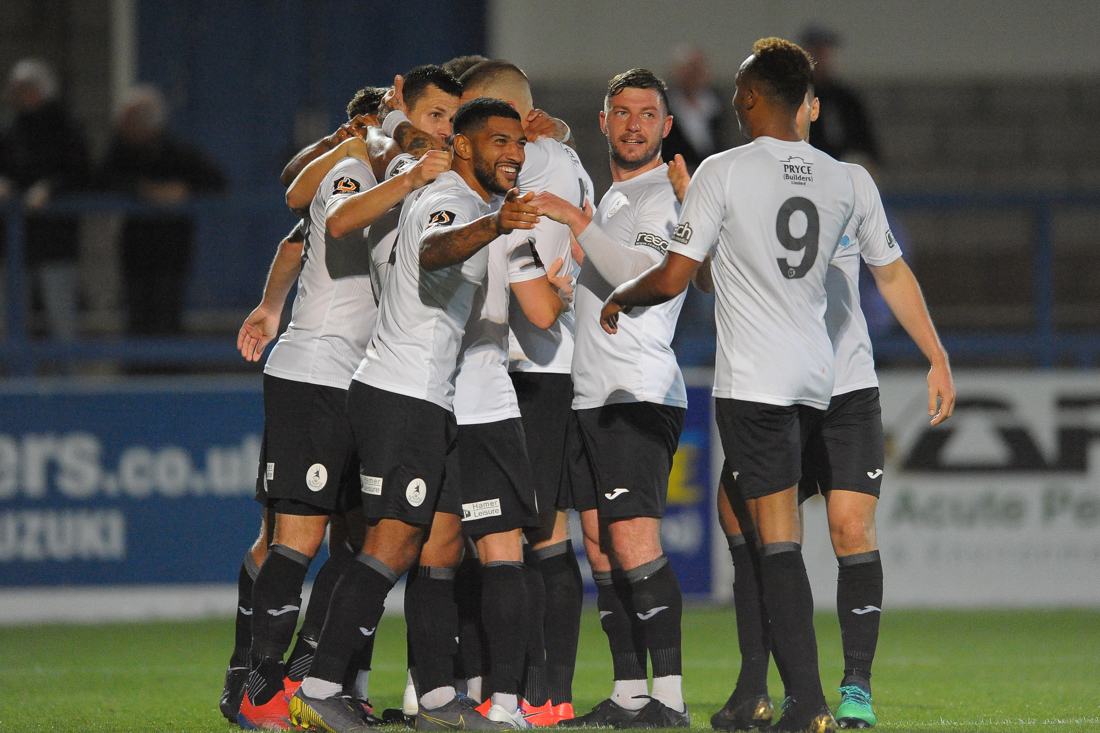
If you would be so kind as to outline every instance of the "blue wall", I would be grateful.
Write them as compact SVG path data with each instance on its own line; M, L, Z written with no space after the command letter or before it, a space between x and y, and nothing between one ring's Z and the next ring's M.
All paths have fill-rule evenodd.
M264 275L276 245L295 220L283 205L278 175L294 150L294 120L300 110L315 106L327 114L329 131L346 119L345 106L359 87L392 83L393 76L421 63L441 63L455 56L485 51L485 0L441 0L417 3L379 2L335 2L328 0L144 0L138 5L138 80L159 86L171 102L170 128L177 135L197 145L219 162L231 183L228 196L242 204L240 211L200 219L189 304L195 308L244 308L258 303Z

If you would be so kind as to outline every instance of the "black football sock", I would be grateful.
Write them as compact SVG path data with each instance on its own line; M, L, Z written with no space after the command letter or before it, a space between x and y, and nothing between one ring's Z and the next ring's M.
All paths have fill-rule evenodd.
M627 586L620 570L605 573L594 571L593 576L597 589L597 606L601 625L608 639L613 662L614 680L647 680L647 673L644 657L640 657L638 648L635 643L634 625L629 617L631 605L624 602L624 594L619 591L618 585Z
M883 573L879 550L838 557L837 607L840 623L845 662L844 679L841 685L860 684L869 689L872 665L877 645L883 593Z
M373 650L376 634L368 636L364 646L352 656L349 662L343 684L345 692L358 696L358 691L356 685L360 672L367 672L371 670Z
M677 579L667 557L663 556L625 572L625 576L631 587L636 623L641 630L652 665L652 696L674 710L685 711L681 685L682 671L681 627L682 615L682 593Z
M763 605L759 574L758 557L754 558L754 535L727 535L727 541L735 572L733 588L738 641L741 658L740 670L735 689L735 696L739 700L768 694L767 679L771 642L769 625Z
M325 624L308 675L327 682L342 684L352 657L364 647L368 639L374 636L384 610L385 599L399 577L395 571L380 560L366 553L360 553L348 567L334 588Z
M578 648L583 600L583 581L578 561L571 540L534 550L537 566L543 577L546 598L545 605L544 636L547 675L551 704L556 706L563 703L572 702L572 685Z
M468 557L457 568L455 582L455 597L459 622L459 652L456 665L456 677L470 679L482 676L485 668L483 662L485 645L481 617L482 572L480 561L475 557Z
M301 604L301 590L311 559L304 554L280 544L272 544L254 583L251 661L251 670L249 685L249 700L255 705L264 705L281 689L284 672L282 661L293 637ZM278 664L271 664L276 659Z
M534 565L534 557L524 564L523 570L527 593L527 607L525 612L527 641L525 658L526 668L523 676L521 688L523 698L532 705L542 707L550 698L546 670L544 626L546 592L542 575Z
M253 609L252 597L254 582L259 570L252 553L251 548L246 554L240 569L238 579L238 601L235 622L235 642L229 665L231 667L247 667L249 663L249 653L251 646L251 624Z
M421 566L411 588L406 595L406 618L409 625L409 642L415 661L418 695L423 696L439 688L453 686L454 656L458 649L458 617L454 593L455 569Z
M485 563L483 569L482 619L487 634L491 664L488 683L485 688L486 696L493 693L519 695L519 684L523 671L529 621L526 617L528 602L524 565L520 562L498 561Z
M329 557L321 567L315 579L302 624L299 630L295 644L285 664L285 674L291 681L301 681L308 670L323 626L334 586L346 569L355 558L355 554L345 542L331 548Z
M760 550L764 603L772 626L773 642L787 670L787 691L796 702L811 709L817 709L825 703L819 675L816 638L813 622L813 598L799 543L793 542L778 542L764 545Z

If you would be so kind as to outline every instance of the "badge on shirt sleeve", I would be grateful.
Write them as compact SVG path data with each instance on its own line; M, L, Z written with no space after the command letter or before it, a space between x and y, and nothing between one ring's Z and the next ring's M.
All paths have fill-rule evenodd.
M351 194L360 192L361 186L357 180L347 176L343 176L335 181L333 192L335 194Z
M454 222L456 215L452 212L444 210L440 210L430 214L428 225L429 228L434 226L441 225L445 226L450 225Z
M673 240L681 244L688 244L693 233L691 226L689 222L684 222L677 225L672 235Z
M539 268L545 269L545 267L536 248L536 243L534 237L528 237L525 244L529 246L534 263Z

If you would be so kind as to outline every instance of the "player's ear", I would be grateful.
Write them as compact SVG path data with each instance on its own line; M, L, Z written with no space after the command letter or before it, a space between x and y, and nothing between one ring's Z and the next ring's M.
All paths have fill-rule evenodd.
M673 125L674 116L670 114L666 116L662 134L662 138L667 137L671 130Z
M815 96L812 101L810 118L811 122L817 121L820 113L820 104L819 99Z
M454 134L452 145L456 157L468 160L472 157L472 143L464 134Z
M599 116L599 121L601 132L606 135L607 134L606 117L606 111L600 111Z

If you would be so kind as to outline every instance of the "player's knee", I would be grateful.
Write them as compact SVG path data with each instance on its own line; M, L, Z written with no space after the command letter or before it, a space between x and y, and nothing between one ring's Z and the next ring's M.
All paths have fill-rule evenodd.
M869 551L875 547L875 536L873 518L852 514L830 520L830 530L832 543L838 556L842 556L855 553Z

